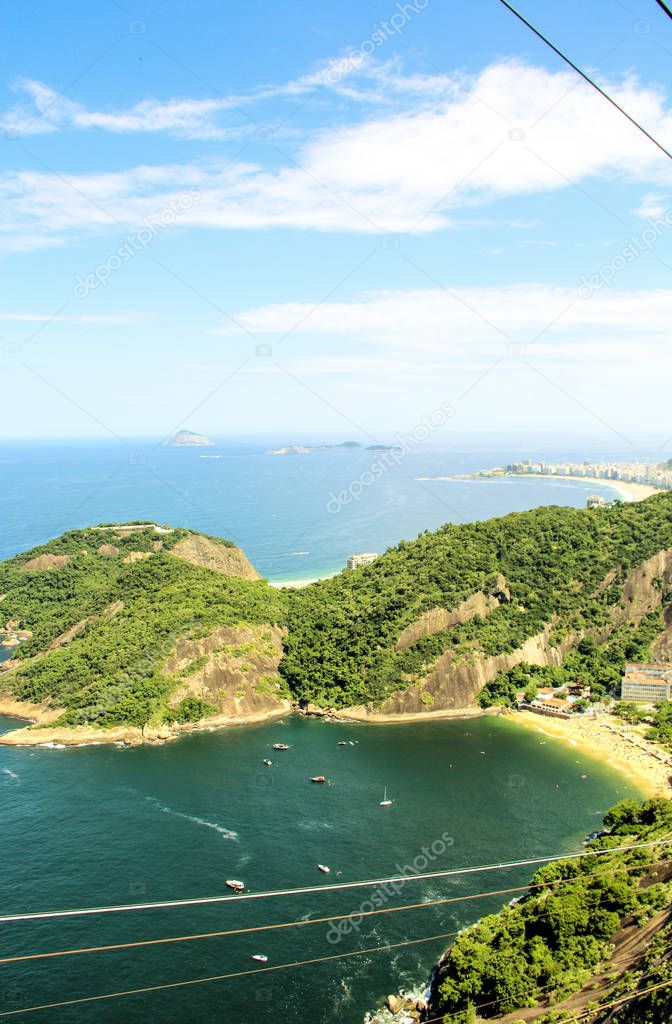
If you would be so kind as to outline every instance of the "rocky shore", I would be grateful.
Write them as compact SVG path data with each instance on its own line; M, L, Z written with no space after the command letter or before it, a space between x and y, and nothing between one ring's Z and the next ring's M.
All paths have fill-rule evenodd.
M52 725L62 714L62 710L15 700L10 697L0 697L0 714L27 720L30 724L22 728L0 735L0 744L12 746L79 746L109 744L123 744L129 746L138 746L144 744L162 744L178 738L186 733L211 731L232 726L257 724L283 716L292 711L291 701L279 701L274 708L239 716L220 715L198 722L167 724L141 727L123 726L102 729L93 727Z

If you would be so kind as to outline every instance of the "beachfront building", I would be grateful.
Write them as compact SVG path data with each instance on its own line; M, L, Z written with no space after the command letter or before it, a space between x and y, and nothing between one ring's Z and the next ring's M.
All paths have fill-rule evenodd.
M558 717L569 718L572 708L572 703L561 698L553 697L538 698L522 706L539 714L541 714Z
M650 703L660 703L667 700L672 700L672 665L664 663L643 664L631 663L626 665L625 673L621 685L621 701L636 701Z
M376 560L379 557L377 553L358 553L348 556L346 564L348 569L355 569L361 566L369 564Z

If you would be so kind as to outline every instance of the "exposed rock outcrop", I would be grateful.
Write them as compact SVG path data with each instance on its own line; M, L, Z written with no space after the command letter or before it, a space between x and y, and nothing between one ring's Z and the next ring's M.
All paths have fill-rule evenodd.
M62 568L68 564L70 560L68 555L43 554L35 557L27 561L20 567L22 572L35 572Z
M232 716L243 716L272 709L286 698L278 668L283 652L283 630L276 626L264 625L221 627L208 636L200 639L181 639L164 665L164 673L178 680L178 685L170 698L170 705L175 707L187 696L197 697L217 706L219 715Z
M152 556L152 552L146 551L133 551L124 557L122 561L126 564L131 564L137 561L145 559Z
M261 578L242 551L236 547L231 547L201 535L193 534L180 541L170 550L170 554L192 564L233 576L249 580L256 580Z
M494 594L488 594L478 591L463 601L454 609L435 608L427 611L417 620L402 631L396 645L396 650L403 650L421 638L448 629L477 617L484 617L503 603L510 600L510 594L504 578L499 576Z
M581 637L568 634L558 646L549 644L554 625L550 624L542 632L529 638L514 651L489 657L475 647L471 652L449 650L440 657L424 679L389 698L377 712L377 716L442 712L473 708L476 696L482 688L499 674L523 662L539 666L560 665L566 653ZM595 636L602 643L612 630L628 622L638 624L645 615L660 607L663 596L672 586L672 550L663 550L629 572L624 582L621 601L612 608L612 627ZM432 609L401 634L396 649L406 647L421 637L453 626L483 613L479 607L492 611L492 599L483 594L475 594L451 613L441 609ZM660 639L656 647L657 657L672 655L672 612L668 612L670 628ZM449 624L450 614L458 616L457 621Z

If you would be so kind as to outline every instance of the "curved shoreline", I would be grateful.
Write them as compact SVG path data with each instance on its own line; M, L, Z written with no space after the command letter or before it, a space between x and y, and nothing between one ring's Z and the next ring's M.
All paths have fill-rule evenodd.
M581 716L563 720L537 715L525 710L504 715L505 720L519 727L533 730L549 738L559 740L597 760L623 775L647 797L662 796L672 798L672 755L650 741L647 745L649 752L638 744L642 737L609 714L594 719ZM661 759L667 757L667 762Z
M605 478L552 474L522 473L491 473L484 472L464 475L428 478L417 478L421 479L494 481L505 480L547 480L557 482L567 481L573 483L580 483L610 488L620 495L621 499L627 502L636 502L641 501L656 494L665 493L665 488L658 487L648 484L622 480L610 480Z
M365 706L337 709L313 706L300 710L287 699L271 709L243 716L223 715L193 723L139 727L123 726L109 728L49 726L62 711L0 696L0 714L27 721L26 726L0 735L0 745L24 747L120 744L131 746L164 744L192 732L212 732L231 727L261 724L291 714L298 716L382 726L424 723L434 721L456 721L487 716L500 717L515 726L534 731L583 752L626 778L646 796L672 796L672 755L607 713L598 717L576 716L565 721L522 711L504 711L500 708L482 709L476 705L463 708L388 714L368 710Z

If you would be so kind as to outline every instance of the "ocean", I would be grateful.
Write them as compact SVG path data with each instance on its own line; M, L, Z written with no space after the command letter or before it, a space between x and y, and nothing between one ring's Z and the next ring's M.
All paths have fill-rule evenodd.
M190 735L166 746L126 749L104 746L61 750L0 748L0 913L6 914L230 895L225 879L240 878L251 892L414 874L429 850L429 871L575 852L611 804L635 791L601 764L504 721L485 719L377 726L289 718L280 722ZM377 551L443 523L482 519L541 504L582 505L593 490L613 498L612 488L566 481L422 479L472 472L528 453L476 446L457 451L415 451L368 484L370 469L379 452L335 450L285 457L264 454L277 440L225 442L211 449L166 449L149 443L17 443L0 445L0 557L5 558L71 529L102 521L149 519L229 537L241 545L257 568L272 580L307 578L339 570L351 551ZM344 932L333 923L311 921L360 910L368 889L0 925L2 958L235 930L236 934L0 965L0 1018L54 1024L109 1024L146 1019L156 1024L190 1024L218 1018L233 1024L358 1024L391 993L424 985L450 934L510 899L509 894L364 917ZM524 866L501 873L409 882L383 900L382 910L526 884L533 870ZM153 991L89 1002L96 996L159 986ZM298 926L242 933L246 929L298 922ZM220 980L173 988L167 986L227 975ZM332 785L310 785L315 774L325 774ZM271 751L276 740L291 745L285 753ZM393 805L379 807L386 786ZM0 731L22 724L4 718ZM13 1012L42 1005L24 1017Z
M212 448L168 448L154 441L110 442L1 443L0 453L0 560L68 531L101 522L147 519L230 538L241 546L260 572L272 580L311 578L341 570L349 553L360 551L382 552L389 546L445 523L485 519L546 504L583 506L589 493L600 493L611 499L617 494L612 487L561 479L445 480L436 478L471 473L526 456L526 450L472 444L449 450L429 449L411 450L397 466L385 453L356 449L329 449L302 455L271 456L265 451L279 443L277 439L222 441ZM591 452L545 449L544 458L582 458Z
M230 895L225 879L241 879L252 892L408 875L579 851L586 833L599 827L605 809L634 790L598 763L496 718L380 726L287 718L282 722L191 735L159 748L0 749L0 905L3 914ZM219 1018L233 1024L358 1024L391 993L424 985L449 936L479 916L497 909L517 893L365 917L343 932L335 924L304 922L366 910L370 889L301 896L2 925L2 957L300 922L298 927L0 966L0 1014L20 1008L223 975L238 975L220 981L38 1011L26 1019L47 1024L114 1024L149 1019L155 1024L190 1024ZM525 885L534 868L523 867L503 872L406 883L383 901L382 910ZM324 774L333 785L311 785L314 774ZM272 751L274 741L290 744L288 752ZM380 808L385 786L393 806ZM269 956L267 965L252 960L258 954ZM332 870L328 877L317 869L319 862Z

